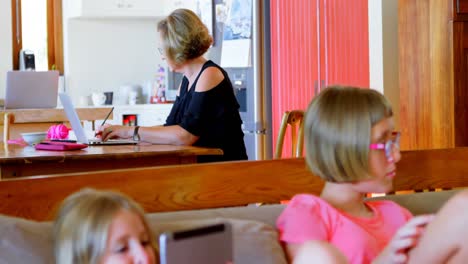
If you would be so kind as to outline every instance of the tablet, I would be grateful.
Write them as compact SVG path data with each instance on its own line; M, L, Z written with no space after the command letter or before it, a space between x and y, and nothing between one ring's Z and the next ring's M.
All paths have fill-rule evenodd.
M199 264L225 264L233 262L233 254L232 229L229 223L221 223L194 229L174 232L168 232L161 234L159 238L160 250L160 264L184 264L188 263Z
M83 149L87 147L89 147L85 144L66 142L55 142L57 141L52 142L50 141L48 142L45 141L35 145L35 149L38 150L49 150L58 151L77 150Z

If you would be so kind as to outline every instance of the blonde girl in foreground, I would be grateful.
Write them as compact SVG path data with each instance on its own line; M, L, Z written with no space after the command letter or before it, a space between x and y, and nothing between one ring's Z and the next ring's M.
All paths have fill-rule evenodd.
M391 191L397 163L401 158L399 148L399 132L395 132L392 108L384 96L373 90L348 87L330 87L321 92L309 105L305 119L305 144L307 164L314 174L323 178L326 182L320 197L308 194L300 194L295 196L277 220L277 226L280 231L280 239L285 243L287 254L290 260L296 263L445 263L449 260L453 263L459 263L468 257L466 250L462 246L468 229L463 227L468 215L459 211L460 206L468 207L468 192L462 192L448 202L432 222L433 216L427 215L413 217L408 210L391 201L364 201L365 193L385 193Z
M99 191L91 189L84 189L66 198L62 204L54 224L54 251L57 264L76 264L137 263L142 264L157 263L156 254L156 243L147 223L142 208L129 198L121 194L108 191Z

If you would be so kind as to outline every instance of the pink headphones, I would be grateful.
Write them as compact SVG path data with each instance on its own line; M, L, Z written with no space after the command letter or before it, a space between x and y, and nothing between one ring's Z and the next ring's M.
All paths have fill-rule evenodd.
M64 124L61 124L57 125L53 125L48 129L47 134L47 138L52 139L66 139L68 138L69 130L72 130L63 125Z

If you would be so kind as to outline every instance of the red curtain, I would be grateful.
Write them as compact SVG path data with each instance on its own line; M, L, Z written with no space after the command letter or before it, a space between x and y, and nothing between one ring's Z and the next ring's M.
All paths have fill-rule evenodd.
M285 111L296 109L306 109L313 96L327 85L336 84L369 87L369 53L368 20L368 0L271 0L271 24L272 88L273 150L276 146L276 140L282 116ZM285 143L283 147L283 157L291 157L291 151L290 136L288 132L285 137Z

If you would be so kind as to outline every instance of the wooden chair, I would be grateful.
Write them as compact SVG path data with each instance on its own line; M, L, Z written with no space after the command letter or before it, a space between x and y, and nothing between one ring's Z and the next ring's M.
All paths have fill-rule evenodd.
M0 112L0 126L3 126L3 142L6 143L10 138L10 133L11 125L14 121L14 113Z
M277 140L275 154L274 158L281 158L283 149L284 139L285 134L288 126L290 127L292 142L291 141L292 147L292 157L301 157L303 150L303 144L304 138L303 133L303 125L304 111L300 110L291 110L293 111L288 111L284 113L281 124L280 129Z
M14 122L10 128L10 138L21 138L21 133L28 132L34 132L47 131L50 126L65 123L69 128L68 119L63 109L59 108L55 108L51 109L10 109L2 111L14 115ZM89 108L76 108L77 113L81 121L87 121L91 122L93 131L95 129L94 125L95 121L105 119L111 108L108 107ZM108 119L113 119L113 114L112 112Z

